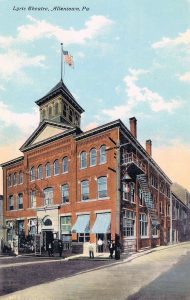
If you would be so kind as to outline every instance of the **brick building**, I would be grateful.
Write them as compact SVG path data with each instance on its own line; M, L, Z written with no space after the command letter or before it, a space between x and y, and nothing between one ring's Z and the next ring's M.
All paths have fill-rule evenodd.
M6 228L4 232L5 238L9 241L13 240L13 235L18 234L20 242L23 236L28 236L32 238L35 234L41 234L43 246L46 250L47 244L53 238L61 238L64 242L72 241L73 245L81 245L91 239L95 243L100 237L104 242L104 250L107 251L107 241L111 239L120 238L120 242L124 251L136 251L145 247L168 244L170 235L170 229L171 181L151 157L152 147L150 140L146 141L145 150L137 140L137 121L134 117L130 119L130 130L119 120L114 121L85 132L80 129L81 114L85 111L76 101L63 82L61 80L49 93L35 102L39 106L40 116L40 122L38 127L19 150L24 154L16 159L1 164L3 170L4 216Z

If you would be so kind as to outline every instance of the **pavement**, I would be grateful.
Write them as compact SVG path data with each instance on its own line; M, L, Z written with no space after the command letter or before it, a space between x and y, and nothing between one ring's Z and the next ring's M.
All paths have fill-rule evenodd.
M170 267L180 259L181 255L186 255L189 250L190 252L190 241L178 244L158 247L135 253L129 256L122 256L119 261L114 260L108 265L86 270L83 271L66 278L39 285L1 297L2 299L13 300L18 300L22 299L27 300L42 300L49 299L53 300L86 299L125 299L129 299L125 297L132 295L145 285L149 283L160 275L160 272L164 272L170 269ZM40 261L21 262L16 264L17 265L43 263L55 262L55 259L44 259ZM85 256L81 255L77 255L65 258L64 260L89 259ZM95 258L100 260L108 258L108 254L101 254ZM5 265L5 267L11 267L16 265L13 262ZM0 258L0 262L5 259ZM0 268L4 266L1 265Z

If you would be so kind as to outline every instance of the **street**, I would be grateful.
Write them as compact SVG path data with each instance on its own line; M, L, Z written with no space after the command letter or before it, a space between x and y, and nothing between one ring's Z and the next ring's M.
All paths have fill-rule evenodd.
M53 300L62 299L99 299L128 300L143 299L190 299L190 287L189 283L190 273L190 243L184 243L168 247L162 247L154 249L151 253L143 252L141 256L131 259L130 261L126 259L122 261L101 261L77 260L50 262L52 263L44 262L45 263L10 267L8 268L4 267L0 269L1 295L21 289L20 291L9 295L2 296L2 299L20 300L21 299L49 299Z

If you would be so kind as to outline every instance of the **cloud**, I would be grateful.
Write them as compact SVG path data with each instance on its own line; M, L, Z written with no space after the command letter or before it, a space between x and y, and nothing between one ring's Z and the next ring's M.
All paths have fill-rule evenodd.
M177 75L177 77L178 77L180 81L189 82L190 82L190 72L187 72L181 75Z
M164 37L159 41L152 44L152 48L156 49L161 48L171 47L175 47L183 45L185 45L185 46L190 44L190 29L187 29L185 32L181 33L178 34L178 36L172 39L173 38Z
M162 146L154 148L153 149L153 156L157 162L169 177L173 181L177 182L186 188L190 190L189 170L190 160L190 145L185 145L180 142L181 141L176 141L171 144L172 145L166 146Z
M84 131L86 131L96 128L98 125L98 123L94 122L90 122L92 123L87 124L84 129Z
M7 80L11 78L13 75L17 75L22 74L22 69L26 67L44 67L43 63L45 59L45 56L40 55L32 57L30 57L25 53L21 52L17 50L8 50L8 52L6 53L1 53L0 56L0 67L1 65L0 72L0 77Z
M25 136L28 136L37 126L39 122L39 117L37 109L33 110L33 112L31 113L19 113L12 111L10 107L4 103L5 102L0 101L0 123L4 128L7 127L12 127L10 126L16 127L20 130L18 131Z
M102 15L95 15L90 17L85 23L83 29L77 30L71 27L70 29L66 30L56 25L50 23L44 20L38 20L29 15L27 17L31 23L17 27L17 33L16 37L9 36L5 37L6 36L0 36L0 47L5 48L9 47L14 44L32 42L39 39L44 38L49 38L47 39L54 38L60 42L64 41L64 45L77 44L83 44L90 40L94 39L98 35L104 32L106 28L110 27L113 23L113 21L109 19Z
M124 77L125 89L126 96L127 98L126 102L122 105L114 106L114 109L105 109L101 112L111 118L125 118L131 115L134 109L141 103L143 103L149 107L151 111L156 113L158 112L165 111L169 113L173 112L176 109L182 105L180 101L176 99L165 100L162 96L157 93L152 91L146 87L141 87L137 85L137 81L138 81L140 76L149 73L149 71L141 69L129 69L129 75Z
M0 85L0 89L1 91L5 91L5 89L3 85Z

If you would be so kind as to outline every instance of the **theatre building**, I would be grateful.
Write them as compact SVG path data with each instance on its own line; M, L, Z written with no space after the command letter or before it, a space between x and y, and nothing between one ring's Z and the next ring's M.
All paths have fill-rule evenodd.
M22 156L2 164L3 172L4 207L4 236L6 240L11 242L15 234L19 237L20 248L25 237L33 238L36 234L41 234L43 248L46 249L47 243L53 239L61 238L65 242L82 247L89 239L96 244L99 237L103 240L104 251L107 251L107 240L118 238L123 251L137 251L142 248L167 244L170 236L170 190L171 182L151 156L151 140L146 141L145 149L137 140L137 122L135 118L130 118L130 124L129 129L119 120L114 121L85 132L80 129L81 115L84 111L61 80L48 94L35 102L39 106L40 122L38 127L21 147Z

